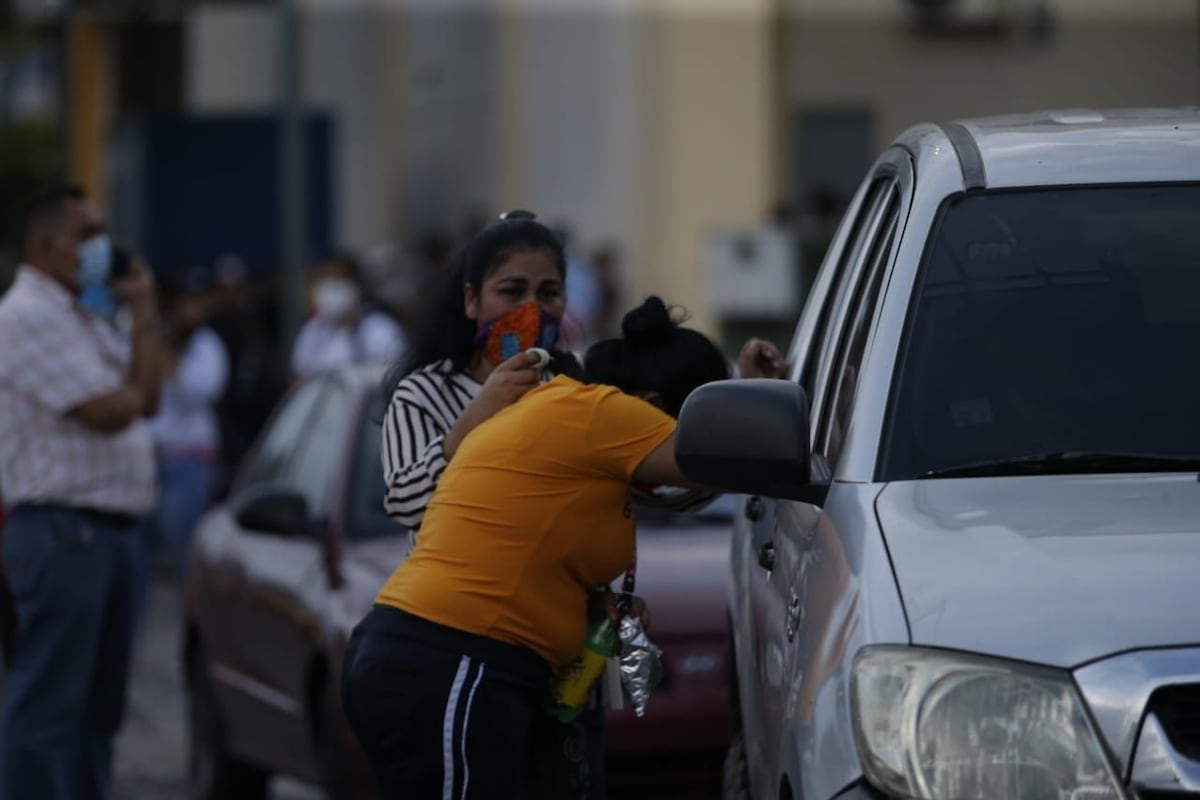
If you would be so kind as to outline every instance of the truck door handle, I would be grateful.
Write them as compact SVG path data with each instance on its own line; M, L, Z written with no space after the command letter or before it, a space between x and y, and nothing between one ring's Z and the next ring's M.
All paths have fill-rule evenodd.
M752 522L756 522L761 521L765 513L765 504L762 498L758 496L751 496L747 501L744 511L745 517Z
M773 570L775 565L775 547L772 542L768 542L761 547L758 558L758 562L761 567L769 572Z
M804 611L801 599L794 589L790 592L790 598L788 606L785 630L786 638L790 642L794 637L802 623L804 615Z

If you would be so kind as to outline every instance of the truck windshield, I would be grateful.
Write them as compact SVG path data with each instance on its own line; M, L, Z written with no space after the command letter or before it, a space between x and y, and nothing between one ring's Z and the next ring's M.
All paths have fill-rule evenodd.
M952 198L943 209L918 280L893 385L879 473L882 480L902 480L942 474L987 474L987 464L1005 464L996 474L1018 474L1022 461L1036 471L1135 471L1141 456L1147 472L1168 468L1172 461L1189 470L1200 455L1200 186L1183 184L990 192Z

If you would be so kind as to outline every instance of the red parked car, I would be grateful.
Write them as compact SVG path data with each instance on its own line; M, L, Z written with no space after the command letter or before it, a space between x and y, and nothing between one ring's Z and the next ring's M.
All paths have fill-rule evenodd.
M369 797L373 781L338 706L339 669L350 628L367 613L382 583L408 551L408 536L382 510L383 485L380 467L381 368L357 367L314 379L298 387L281 404L242 465L228 498L205 516L196 532L185 591L184 659L191 713L191 789L197 800L265 798L268 778L277 772L324 785L332 798ZM647 519L639 537L638 593L646 597L653 613L651 636L663 649L666 679L640 720L629 710L612 714L608 737L614 798L630 785L688 787L688 797L717 792L721 759L728 743L726 610L730 517L721 505L704 517ZM693 774L712 788L695 788Z

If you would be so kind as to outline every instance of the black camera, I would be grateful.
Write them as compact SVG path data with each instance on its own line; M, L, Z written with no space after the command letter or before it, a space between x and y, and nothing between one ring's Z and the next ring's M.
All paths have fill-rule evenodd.
M120 279L128 277L132 272L132 253L127 249L118 245L113 245L111 269L110 275L111 279Z

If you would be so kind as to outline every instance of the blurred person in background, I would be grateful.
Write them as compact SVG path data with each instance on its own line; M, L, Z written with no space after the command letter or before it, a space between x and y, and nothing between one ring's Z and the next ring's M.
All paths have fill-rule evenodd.
M220 437L215 409L229 382L229 356L221 339L207 324L210 312L209 296L197 271L184 275L179 288L164 301L163 383L158 413L148 424L155 446L158 486L157 506L140 531L140 575L136 603L139 622L143 619L156 564L157 545L166 544L174 577L181 584L186 568L188 549L195 526L211 502L219 463Z
M445 279L415 336L410 350L388 376L389 405L383 427L382 465L387 489L384 508L393 519L411 530L418 529L444 466L466 434L484 420L537 384L525 366L529 357L521 355L495 361L498 356L485 353L486 331L499 319L515 312L532 313L535 328L560 322L565 308L566 259L558 238L529 211L511 211L483 229L458 252L453 274ZM580 365L572 354L552 349L551 371L578 375Z
M568 261L566 291L570 301L566 311L564 324L567 341L573 346L582 350L589 344L598 339L597 329L603 301L601 284L591 258L577 247L573 234L566 224L560 223L555 226L556 232L563 243Z
M154 444L141 419L157 412L161 361L158 311L151 272L139 258L117 261L102 219L78 187L51 189L31 201L23 228L22 262L15 282L0 303L0 485L8 510L2 555L19 623L8 673L0 739L0 798L49 800L102 800L109 795L113 741L124 713L133 632L137 526L155 503ZM99 284L109 286L127 313L120 315L124 329L101 320L81 305L80 297Z
M286 350L281 342L277 293L264 291L263 286L250 282L245 262L238 256L231 254L218 258L213 267L214 285L211 292L209 327L221 338L230 360L228 385L216 408L221 441L220 468L213 494L215 500L225 495L238 466L289 385L290 373L286 359Z
M396 317L404 330L414 330L425 312L426 300L444 282L453 245L452 237L439 230L431 229L414 238L408 245L392 242L384 242L368 248L363 254L360 264L364 282L370 289L371 296L385 309Z
M369 304L359 265L348 253L328 258L318 263L311 275L310 299L313 312L299 332L293 350L291 363L294 376L301 379L352 364L373 362L394 363L406 349L406 338L399 324L388 314L373 307Z
M594 249L591 258L596 283L597 299L593 323L593 338L598 339L610 338L616 334L618 330L616 318L622 295L618 252L616 247L611 245L602 245Z

